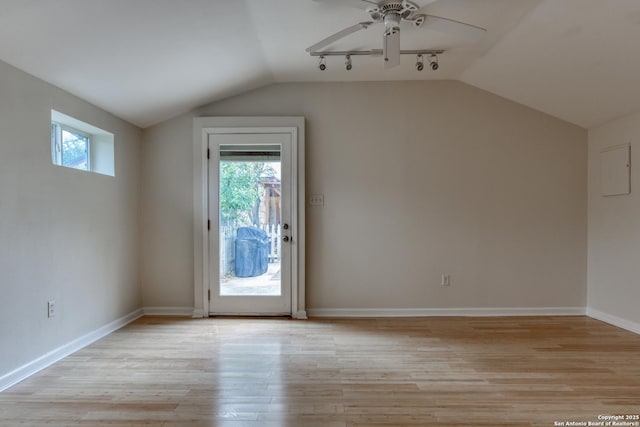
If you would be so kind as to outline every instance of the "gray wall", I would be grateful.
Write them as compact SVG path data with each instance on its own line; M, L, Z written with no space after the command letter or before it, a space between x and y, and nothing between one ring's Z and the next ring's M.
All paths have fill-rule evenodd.
M50 351L125 315L141 307L141 296L139 283L138 216L140 141L140 130L91 105L0 61L0 287L2 295L0 299L0 377ZM79 171L52 165L51 154L51 108L115 134L116 177ZM57 316L47 319L47 302L50 298L57 301Z
M640 163L640 112L589 130L589 210L588 307L598 317L640 333L640 311L637 306L640 299L640 264L637 259L640 252L640 177L637 170ZM600 152L606 148L627 143L631 143L631 194L619 196L601 197L601 189Z
M586 302L587 218L587 131L457 81L427 81L423 82L363 83L277 84L218 102L144 131L145 156L142 162L143 207L142 226L143 239L142 270L143 298L146 306L193 307L192 177L192 117L197 116L228 116L303 115L307 121L307 194L325 193L325 207L307 207L307 307L311 309L357 308L564 307L584 307ZM452 286L440 287L440 273L451 274Z

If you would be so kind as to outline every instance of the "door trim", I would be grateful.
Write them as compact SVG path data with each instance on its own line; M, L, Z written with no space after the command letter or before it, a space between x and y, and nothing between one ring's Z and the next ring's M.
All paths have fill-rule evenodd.
M208 293L209 289L209 256L208 233L217 233L217 229L208 230L208 181L207 152L209 135L231 133L290 133L292 140L292 231L297 237L294 241L292 251L292 297L291 306L293 318L306 319L305 298L305 128L304 117L196 117L193 121L193 199L194 273L194 303L193 318L209 317Z

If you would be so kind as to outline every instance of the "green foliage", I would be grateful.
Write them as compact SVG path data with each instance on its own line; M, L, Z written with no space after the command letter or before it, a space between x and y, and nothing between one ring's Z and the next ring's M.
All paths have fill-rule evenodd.
M244 162L220 161L220 207L221 223L226 224L235 223L239 225L256 225L257 220L255 217L254 212L259 204L260 198L260 178L273 173L273 169L267 164L260 162Z

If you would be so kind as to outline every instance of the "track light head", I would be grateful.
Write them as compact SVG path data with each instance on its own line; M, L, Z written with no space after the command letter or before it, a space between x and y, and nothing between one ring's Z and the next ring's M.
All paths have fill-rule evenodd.
M428 57L428 61L432 70L435 71L439 69L438 59L437 55L433 54L432 54Z
M425 68L424 67L423 55L419 54L418 53L415 66L417 71L421 71Z
M346 55L345 58L345 68L348 72L349 71L352 69L352 64L351 57L350 55Z
M326 65L325 58L324 56L320 56L318 68L322 71L325 71L326 69Z

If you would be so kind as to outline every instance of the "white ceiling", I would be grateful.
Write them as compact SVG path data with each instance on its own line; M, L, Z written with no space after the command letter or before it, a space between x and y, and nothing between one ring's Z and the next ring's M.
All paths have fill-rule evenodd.
M140 127L146 127L213 101L274 82L457 79L587 128L640 109L640 56L635 45L640 39L640 0L441 0L425 6L424 11L489 29L480 43L469 45L462 40L424 28L402 27L402 49L446 48L438 72L414 70L415 58L403 56L401 66L385 71L381 58L355 57L353 71L344 71L344 58L328 57L328 70L322 73L304 49L335 32L368 18L367 12L354 8L305 0L0 0L0 60L64 89ZM336 50L381 48L381 26L371 26L329 47ZM427 0L414 0L425 5Z

